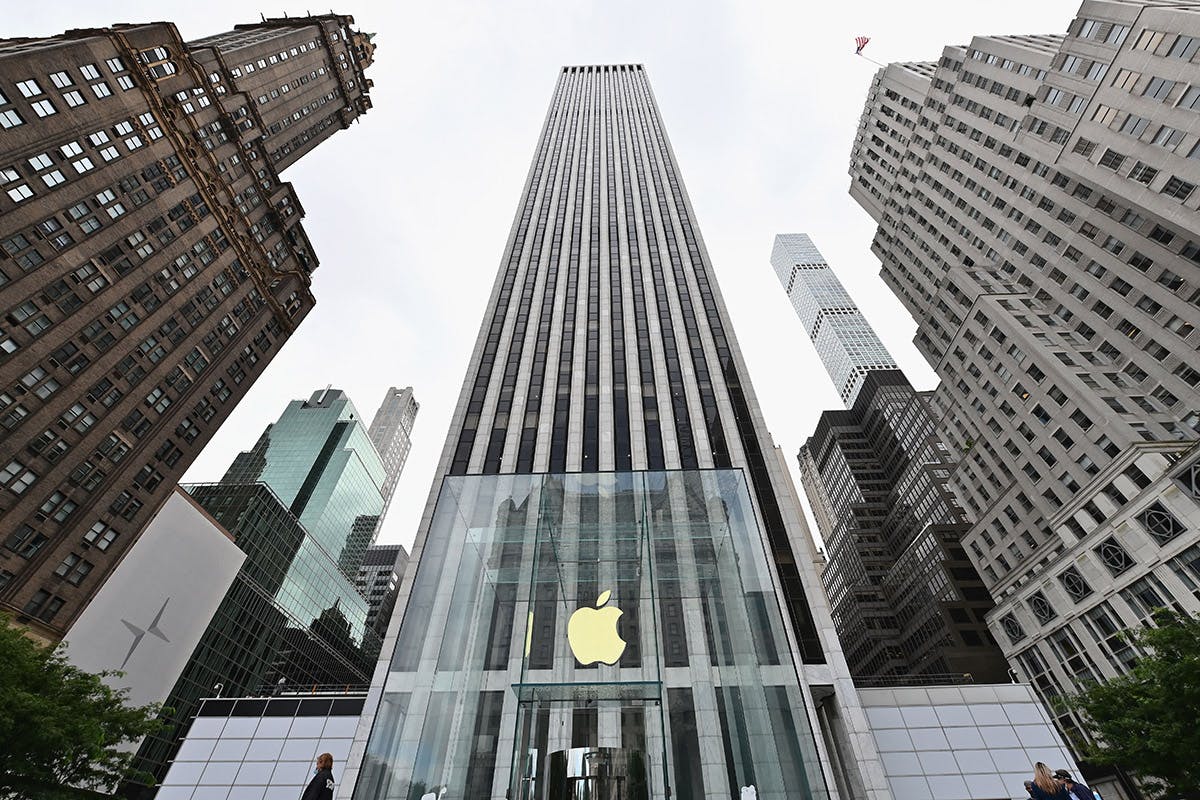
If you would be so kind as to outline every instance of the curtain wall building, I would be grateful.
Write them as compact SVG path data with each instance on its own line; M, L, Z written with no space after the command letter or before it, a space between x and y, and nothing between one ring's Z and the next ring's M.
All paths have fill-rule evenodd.
M277 421L267 427L252 450L239 454L221 481L225 483L266 483L322 547L336 557L343 572L354 581L368 546L372 543L385 506L384 488L389 477L363 419L347 395L340 390L327 388L313 393L308 400L292 400Z
M1017 672L1036 686L1045 700L1126 671L1136 655L1117 632L1145 622L1155 606L1200 612L1200 451L1200 374L1195 367L1200 309L1200 191L1200 24L1194 3L1159 4L1088 0L1064 35L977 37L966 47L946 47L937 63L893 64L877 73L851 157L852 195L879 223L872 247L882 262L882 276L919 323L916 344L943 380L932 401L943 438L961 455L950 481L973 525L964 542L998 604L988 621ZM1068 711L1053 707L1063 728L1084 737L1087 732Z
M309 278L318 261L300 223L304 209L279 172L368 110L372 46L345 15L271 19L188 44L169 22L73 31L49 39L0 39L0 365L5 377L0 392L0 606L47 640L60 638L173 489L178 479L314 304Z
M620 789L622 798L736 796L754 786L759 798L887 797L887 791L814 567L815 554L784 463L767 433L644 69L629 64L567 67L561 70L457 405L391 629L339 796L352 797L543 798Z
M247 558L164 706L171 710L168 727L146 741L139 754L142 768L161 777L178 744L177 737L203 697L310 691L315 687L366 687L382 642L369 619L370 605L356 587L357 575L384 504L381 490L385 475L380 459L354 406L342 391L329 388L315 392L307 401L292 400L276 423L269 425L252 450L239 454L220 482L186 487L198 504L230 532Z
M886 349L810 239L804 234L777 235L771 261L842 397L853 388L847 410L826 411L799 455L802 482L827 552L822 578L849 667L860 685L884 681L888 686L909 675L913 680L1006 682L1007 665L985 622L993 603L960 540L969 527L947 483L955 462L948 447L938 438L928 392L917 392L887 354Z

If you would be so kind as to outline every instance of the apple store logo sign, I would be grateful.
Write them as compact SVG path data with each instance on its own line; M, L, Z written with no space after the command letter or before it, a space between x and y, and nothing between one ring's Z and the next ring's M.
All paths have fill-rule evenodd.
M599 662L609 665L615 665L625 650L627 643L621 638L617 628L618 619L624 613L616 606L606 606L612 591L607 589L597 597L594 608L587 607L579 608L569 618L567 631L569 645L576 660L584 666Z

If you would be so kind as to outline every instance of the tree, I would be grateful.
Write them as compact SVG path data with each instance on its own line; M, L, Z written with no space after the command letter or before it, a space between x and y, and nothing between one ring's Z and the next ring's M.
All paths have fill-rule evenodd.
M149 782L151 777L131 770L132 752L117 749L122 743L135 741L159 728L157 706L131 707L126 704L127 690L114 690L102 680L121 673L109 672L92 674L70 665L62 649L44 646L29 639L5 615L0 615L0 749L0 799L79 800L106 796L120 782L129 778Z
M1123 767L1145 780L1144 787L1154 797L1200 800L1200 624L1200 620L1160 608L1153 617L1157 626L1125 634L1146 652L1129 673L1106 683L1095 685L1068 700L1070 706L1083 712L1091 724L1090 732L1097 743L1086 747L1088 758L1099 764Z

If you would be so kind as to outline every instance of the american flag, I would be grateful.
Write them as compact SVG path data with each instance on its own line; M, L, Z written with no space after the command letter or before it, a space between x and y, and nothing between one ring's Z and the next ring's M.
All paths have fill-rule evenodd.
M868 37L863 36L859 36L855 38L856 48L856 55L860 55L865 46L867 45L870 40Z

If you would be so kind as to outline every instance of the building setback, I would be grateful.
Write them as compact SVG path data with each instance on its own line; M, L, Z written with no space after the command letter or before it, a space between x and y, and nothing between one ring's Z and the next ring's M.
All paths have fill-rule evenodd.
M187 467L313 306L310 277L318 262L301 224L302 206L279 172L368 110L372 46L367 37L351 30L352 17L332 15L267 20L187 44L169 22L74 31L53 38L0 40L0 362L8 384L0 387L0 475L0 605L42 638L55 641L65 631L170 493Z
M852 408L867 374L872 371L899 369L894 360L810 238L805 234L781 234L776 236L770 261L846 408Z
M812 507L822 509L815 516L826 548L827 562L821 573L847 660L859 685L895 685L906 677L915 682L1005 682L1008 678L1007 663L986 625L986 615L995 605L960 541L969 527L946 483L955 461L937 436L928 393L915 390L899 370L875 370L867 374L853 409L824 411L815 430L799 454L802 482Z
M963 541L998 604L988 623L1020 676L1034 684L1065 731L1086 738L1086 726L1050 700L1087 682L1125 673L1135 655L1116 633L1145 621L1154 606L1200 612L1200 470L1196 442L1200 419L1200 373L1195 368L1200 251L1196 222L1200 193L1200 63L1200 23L1191 4L1169 5L1088 0L1063 36L978 36L966 47L947 47L938 62L888 65L872 84L851 158L851 194L879 223L872 247L881 260L883 278L919 322L915 343L943 380L932 401L943 439L962 454L950 480L973 526Z
M827 551L822 577L849 667L860 685L883 681L890 686L906 676L925 681L1006 681L1007 664L986 626L984 617L994 607L960 540L969 527L946 483L955 461L946 445L938 439L928 393L915 391L809 237L802 233L777 235L770 262L842 396L851 398L846 410L824 411L815 431L799 453L802 482Z
M642 65L568 66L560 72L426 506L374 686L338 795L361 800L447 791L461 797L546 797L557 791L609 791L601 778L570 777L584 760L623 782L631 796L732 797L752 785L760 797L889 796L813 565L816 556L784 463L767 432ZM611 625L622 641L585 632L586 621L621 612Z
M387 390L385 397L370 424L369 433L383 463L386 475L382 491L385 499L384 516L388 508L412 447L411 437L416 417L420 407L413 395L412 387L397 388L392 387Z

